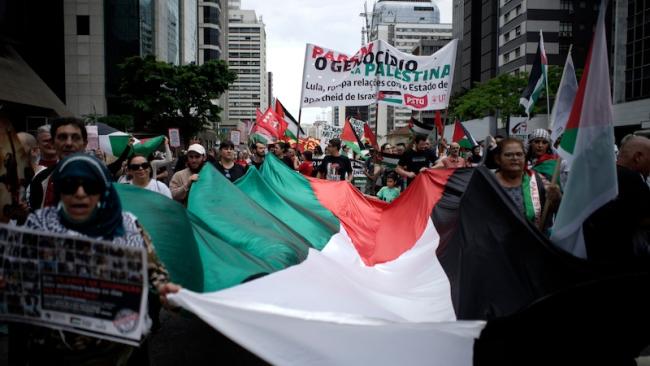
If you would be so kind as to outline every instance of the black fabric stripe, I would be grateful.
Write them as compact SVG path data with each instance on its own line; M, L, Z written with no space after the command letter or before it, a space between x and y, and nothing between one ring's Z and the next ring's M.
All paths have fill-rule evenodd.
M458 319L491 319L511 315L539 299L556 291L627 270L619 268L604 268L576 258L554 247L540 231L527 221L502 189L491 171L484 167L471 169L458 169L450 178L443 196L432 212L432 220L441 238L437 255L450 281L452 299Z

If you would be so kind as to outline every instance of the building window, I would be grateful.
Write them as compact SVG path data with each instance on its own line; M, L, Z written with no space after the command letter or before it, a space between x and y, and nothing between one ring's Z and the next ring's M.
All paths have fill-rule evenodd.
M510 12L506 12L508 13L505 13L504 18L504 23L507 23L509 20L510 16Z
M573 9L573 0L562 0L560 1L561 5L561 9L563 10L567 10L572 11Z
M517 36L517 37L521 35L521 26L517 26L515 29L515 36Z
M510 53L505 53L503 56L503 58L504 64L509 62L510 60Z
M89 35L90 33L89 16L87 15L77 15L76 18L76 25L77 35Z
M508 32L504 34L504 42L506 43L510 41L510 32Z
M220 25L219 16L219 11L217 8L209 6L204 6L203 9L204 23L208 23L213 24Z
M515 14L516 16L520 14L522 9L522 8L521 4L520 4L516 6L515 10Z
M220 57L220 52L216 50L209 49L205 49L204 52L204 62L206 62L212 60L218 60Z
M209 45L219 46L219 32L217 29L209 28L204 28L204 41L203 39L204 44Z
M521 51L520 53L520 48L516 48L514 54L515 52L515 56L514 57L516 58L520 57Z
M559 27L559 36L562 37L572 37L572 23L568 22L562 22L561 20Z

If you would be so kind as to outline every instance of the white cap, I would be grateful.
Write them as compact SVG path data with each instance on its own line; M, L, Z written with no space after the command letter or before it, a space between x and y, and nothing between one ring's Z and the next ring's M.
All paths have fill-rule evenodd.
M190 145L187 151L188 153L191 151L193 151L201 155L205 155L206 153L205 149L202 145L198 144L194 144Z

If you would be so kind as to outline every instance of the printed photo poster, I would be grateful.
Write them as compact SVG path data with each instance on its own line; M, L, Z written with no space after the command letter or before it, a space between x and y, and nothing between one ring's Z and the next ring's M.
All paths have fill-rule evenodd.
M146 329L145 318L147 311L147 266L145 249L115 245L109 242L97 241L79 237L54 234L0 224L0 320L14 321L68 331L127 344L138 346Z
M302 86L301 107L360 106L379 103L416 110L441 110L447 108L451 92L457 46L457 40L453 40L431 56L416 56L404 53L382 40L376 40L364 46L352 56L313 44L307 44L305 58Z
M19 202L24 198L24 193L28 183L28 178L32 177L34 173L29 162L29 157L19 140L13 127L10 121L5 119L0 118L0 222L5 223L9 221L14 210L18 209Z
M169 128L168 131L170 146L171 147L179 147L181 146L179 129L177 128Z

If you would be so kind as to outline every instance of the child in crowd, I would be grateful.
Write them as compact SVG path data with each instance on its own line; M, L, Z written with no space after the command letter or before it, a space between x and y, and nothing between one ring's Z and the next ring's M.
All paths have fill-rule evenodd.
M391 172L387 175L386 182L386 186L382 187L377 194L378 198L385 201L389 203L398 197L400 193L400 189L397 186L397 173Z

